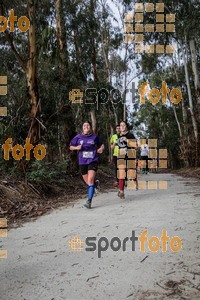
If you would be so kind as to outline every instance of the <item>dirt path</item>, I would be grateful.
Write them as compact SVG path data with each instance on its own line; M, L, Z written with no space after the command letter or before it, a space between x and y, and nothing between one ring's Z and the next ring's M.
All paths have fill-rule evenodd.
M126 190L126 200L120 200L116 195L116 191L100 194L93 200L93 209L88 210L83 207L83 200L73 203L68 207L57 210L48 215L40 217L37 221L24 224L23 227L9 230L7 238L1 238L0 249L8 249L8 259L0 259L0 300L53 300L68 299L73 300L84 299L129 299L149 299L200 299L200 257L199 252L200 230L200 182L194 179L183 178L170 174L152 174L140 176L140 180L168 180L168 190ZM161 237L162 229L166 229L168 237L180 236L184 247L178 252L172 252L168 245L166 253L160 249L156 252L151 252L148 248L148 242L144 243L146 247L144 254L140 252L139 241L135 241L135 251L132 251L132 244L129 239L126 244L126 251L113 251L110 246L110 242L113 237L117 237L121 240L132 235L132 229L138 237L146 228L148 232L147 238L154 236ZM84 241L83 251L71 251L68 241L77 235L83 241L88 237L96 237L96 247L100 241L103 248L105 244L101 238L106 237L109 243L108 251L85 251L86 246ZM117 240L112 246L117 248Z

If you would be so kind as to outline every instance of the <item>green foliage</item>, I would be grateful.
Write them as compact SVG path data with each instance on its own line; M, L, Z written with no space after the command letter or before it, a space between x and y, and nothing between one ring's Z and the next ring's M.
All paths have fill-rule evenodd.
M48 183L49 184L55 184L64 187L66 183L66 172L68 165L69 162L66 160L56 163L52 164L50 164L44 161L37 161L37 160L32 163L31 169L26 174L28 180L32 182L36 185L38 186L42 184L44 185Z

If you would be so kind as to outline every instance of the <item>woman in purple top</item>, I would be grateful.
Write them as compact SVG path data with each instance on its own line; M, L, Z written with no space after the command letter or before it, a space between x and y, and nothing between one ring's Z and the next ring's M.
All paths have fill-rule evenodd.
M91 208L91 204L94 192L95 187L94 182L96 173L98 166L98 154L102 153L104 149L104 146L102 142L98 136L92 132L92 127L90 122L86 120L83 124L82 129L82 133L77 135L71 140L70 145L70 150L78 150L78 156L80 171L86 184L88 185L88 199L84 205L85 207L90 208Z

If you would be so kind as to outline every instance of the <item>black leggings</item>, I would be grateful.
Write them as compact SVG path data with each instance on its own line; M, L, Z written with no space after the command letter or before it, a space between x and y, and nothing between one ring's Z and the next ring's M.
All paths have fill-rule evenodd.
M113 160L115 168L115 177L117 182L118 182L117 171L117 156L113 156Z
M146 162L146 168L143 168L143 172L144 171L148 172L149 171L148 164L148 156L141 156L141 160L145 160Z

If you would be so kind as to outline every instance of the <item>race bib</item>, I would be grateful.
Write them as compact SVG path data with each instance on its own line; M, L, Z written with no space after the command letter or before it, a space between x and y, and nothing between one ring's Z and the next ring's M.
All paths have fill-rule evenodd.
M83 158L93 158L93 151L83 151Z

